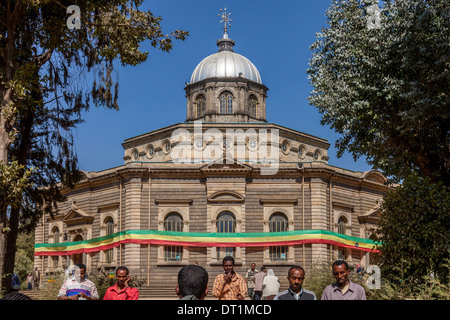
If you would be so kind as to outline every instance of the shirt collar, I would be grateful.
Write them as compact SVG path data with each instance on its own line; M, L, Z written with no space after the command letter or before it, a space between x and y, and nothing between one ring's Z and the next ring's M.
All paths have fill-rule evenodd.
M126 290L126 289L125 287L121 289L118 287L117 282L116 285L113 286L112 290L117 291L115 292L119 293Z
M352 292L356 291L354 289L354 284L349 280L348 279L349 284L348 289L348 291L352 291ZM334 291L338 290L341 291L341 290L337 283L335 283L333 284L334 288Z
M289 289L288 289L291 294L296 298L297 298L297 299L301 297L303 292L303 288L301 286L301 289L299 293L298 294L293 291L292 290L289 286Z

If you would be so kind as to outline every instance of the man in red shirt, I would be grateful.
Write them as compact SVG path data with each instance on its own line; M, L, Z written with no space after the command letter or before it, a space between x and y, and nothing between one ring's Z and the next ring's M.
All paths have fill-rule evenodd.
M119 266L116 271L115 277L117 280L117 284L108 288L104 296L103 300L138 300L139 296L139 292L138 289L130 287L129 284L130 279L129 272L128 268L124 266Z

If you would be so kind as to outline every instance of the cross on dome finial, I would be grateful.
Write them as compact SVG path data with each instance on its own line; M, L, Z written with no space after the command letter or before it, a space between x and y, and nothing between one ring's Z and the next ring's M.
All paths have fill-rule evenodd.
M227 14L226 8L223 9L225 10L220 9L221 14L218 15L218 16L223 19L219 22L222 23L224 23L224 34L223 38L228 38L227 31L228 27L231 27L231 24L229 24L233 21L228 17L232 14L230 13Z

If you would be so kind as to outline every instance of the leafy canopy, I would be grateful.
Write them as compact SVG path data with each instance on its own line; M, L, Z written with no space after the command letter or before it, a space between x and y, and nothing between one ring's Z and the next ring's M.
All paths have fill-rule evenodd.
M448 45L449 25L449 11L448 0L384 0L382 8L375 0L334 0L326 14L329 26L317 34L317 41L310 46L313 53L307 73L314 88L309 97L310 103L317 108L322 115L321 123L335 129L341 136L336 142L339 157L347 150L356 159L363 155L367 155L368 163L380 170L395 181L403 179L413 171L417 171L435 181L442 181L449 186L449 147L450 117L449 98L450 87L449 74L450 49ZM369 25L377 15L373 12L374 5L379 9L379 25Z
M148 42L153 49L169 52L173 49L173 40L184 40L188 35L187 31L176 30L168 34L163 33L161 25L162 17L154 16L151 11L141 11L142 0L127 1L123 0L7 0L0 3L0 223L0 274L11 272L14 264L15 248L19 223L26 229L31 230L43 213L51 214L58 202L65 200L59 189L61 185L71 187L80 179L72 130L83 121L82 114L93 106L118 109L118 96L119 90L116 64L135 66L149 60L149 52L142 49L143 42ZM70 22L79 22L79 28L69 28L67 22L70 17ZM71 10L66 11L71 4L80 8L78 13Z

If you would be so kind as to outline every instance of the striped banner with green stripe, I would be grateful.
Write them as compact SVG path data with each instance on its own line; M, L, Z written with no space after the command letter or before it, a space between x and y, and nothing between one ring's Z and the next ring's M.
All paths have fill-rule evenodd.
M82 253L96 252L113 248L125 243L164 245L172 245L192 247L252 247L285 246L313 243L331 244L331 245L372 252L378 252L377 243L369 239L354 237L325 230L306 230L279 232L243 233L211 233L189 232L155 231L157 230L128 230L97 238L83 241L58 243L40 243L35 245L35 255L40 256L51 256L66 255Z

